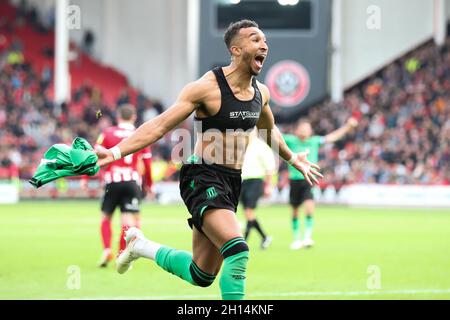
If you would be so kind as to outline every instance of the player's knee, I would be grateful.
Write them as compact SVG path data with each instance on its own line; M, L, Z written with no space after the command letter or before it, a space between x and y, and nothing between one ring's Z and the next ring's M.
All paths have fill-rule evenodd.
M215 275L209 274L200 269L195 263L193 260L190 266L190 272L192 279L192 284L202 287L209 287L214 281L216 277Z

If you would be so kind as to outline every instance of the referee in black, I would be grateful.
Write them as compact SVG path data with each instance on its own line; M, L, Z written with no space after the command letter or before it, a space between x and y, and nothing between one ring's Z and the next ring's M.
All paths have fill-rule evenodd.
M257 135L252 133L245 157L242 169L242 186L240 198L244 208L245 215L247 222L244 238L247 239L252 228L256 229L262 238L261 245L261 249L267 249L270 245L272 241L272 237L267 235L263 230L256 218L255 211L260 196L269 197L272 192L272 180L275 169L275 159L272 150L262 140L258 139Z

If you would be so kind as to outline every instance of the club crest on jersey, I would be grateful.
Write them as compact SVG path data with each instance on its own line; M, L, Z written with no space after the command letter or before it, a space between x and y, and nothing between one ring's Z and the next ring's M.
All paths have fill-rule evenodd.
M241 118L244 120L248 118L259 118L260 112L241 111L236 111L238 112L230 112L230 119L236 119Z

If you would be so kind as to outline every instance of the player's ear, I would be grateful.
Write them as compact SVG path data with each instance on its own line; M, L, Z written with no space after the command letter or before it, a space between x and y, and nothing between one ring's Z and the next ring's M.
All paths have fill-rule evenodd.
M229 49L232 56L240 57L238 56L240 56L242 51L241 48L235 45L233 47L232 45L230 49Z

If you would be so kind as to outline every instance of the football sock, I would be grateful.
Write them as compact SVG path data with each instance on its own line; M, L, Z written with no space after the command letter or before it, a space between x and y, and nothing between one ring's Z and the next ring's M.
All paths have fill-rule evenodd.
M305 239L311 239L312 236L314 220L312 215L306 215L305 220Z
M127 225L122 225L121 235L119 241L119 252L120 252L126 248L125 232L129 229L129 226Z
M223 300L240 300L244 299L246 272L246 268L249 256L249 249L247 244L242 237L237 237L224 244L220 251L224 258L223 268L220 280L220 287Z
M299 219L296 217L292 219L292 226L294 241L296 241L300 240L300 226Z
M112 233L111 224L111 220L104 217L101 223L101 235L104 249L110 249L111 247L111 241Z
M156 264L166 271L196 286L206 287L211 285L215 279L215 275L209 274L201 270L192 259L192 254L189 252L181 250L177 250L166 246L161 246L157 252L156 257Z
M254 222L254 226L257 230L263 239L267 238L266 237L266 234L264 233L257 220L255 218Z
M156 256L158 251L162 246L162 245L152 241L144 238L145 239L140 239L135 243L134 247L134 251L139 254L139 256L149 259L154 260L156 260Z
M248 220L247 223L244 237L246 241L248 238L249 234L251 230L254 226L254 222L256 221L253 220Z

